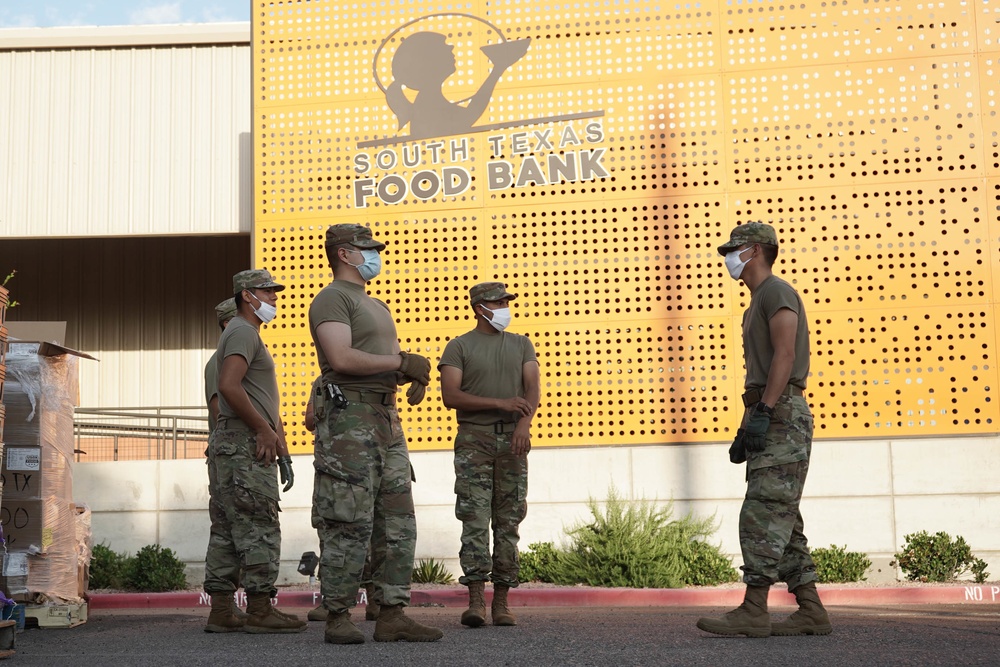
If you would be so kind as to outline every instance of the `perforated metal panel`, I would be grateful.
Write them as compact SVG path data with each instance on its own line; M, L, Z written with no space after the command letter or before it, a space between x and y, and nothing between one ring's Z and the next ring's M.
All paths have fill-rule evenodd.
M740 321L750 293L729 278L715 249L738 221L763 220L775 225L784 244L775 270L798 288L805 302L812 334L812 371L808 391L820 437L894 437L996 432L995 305L1000 218L1000 120L997 115L1000 1L657 2L358 2L288 0L258 4L254 23L255 261L290 285L265 336L279 365L289 441L300 451L312 444L299 419L317 367L306 320L310 300L331 278L321 243L327 224L360 221L388 244L382 273L369 287L395 314L402 346L437 360L448 340L472 327L466 290L477 281L499 279L518 295L512 330L533 338L542 366L543 402L535 429L536 445L598 445L727 441L739 421L743 375ZM411 448L450 448L455 417L442 407L436 382L419 408L400 405ZM403 98L386 93L401 78ZM503 70L490 91L492 69Z

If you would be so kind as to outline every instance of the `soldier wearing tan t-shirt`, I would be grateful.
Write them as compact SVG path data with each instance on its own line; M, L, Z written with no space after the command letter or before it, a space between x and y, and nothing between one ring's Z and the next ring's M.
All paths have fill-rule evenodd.
M271 607L280 560L279 489L277 467L287 492L294 481L280 414L274 362L259 334L259 328L275 316L278 291L285 289L264 270L247 270L234 275L233 284L237 313L222 333L216 353L219 394L219 413L216 427L210 435L208 454L210 477L216 479L220 504L225 510L230 532L227 540L210 540L206 558L205 591L211 595L212 608L205 630L211 632L287 633L304 631L306 624L295 617L278 612ZM247 595L246 624L232 614L232 595L240 584L240 570Z
M750 222L735 226L728 241L718 248L732 279L743 281L752 295L742 320L745 374L743 402L746 409L741 427L729 453L733 463L747 463L747 488L740 515L739 532L746 589L743 604L719 618L700 618L696 627L717 634L756 637L830 634L832 625L816 589L817 571L810 554L799 506L809 466L814 422L804 391L809 372L809 336L806 312L801 298L793 286L772 273L780 249L776 230L769 224ZM771 623L767 605L770 586L784 580L800 606L786 621Z
M507 599L509 589L518 585L518 527L526 515L527 455L530 449L530 428L540 397L539 367L532 342L525 336L504 331L511 319L509 304L516 296L508 292L503 282L483 282L470 288L470 305L476 316L476 328L447 343L439 364L444 405L457 411L458 430L455 441L456 517L463 523L460 558L463 574L459 581L469 587L469 608L462 614L461 623L473 628L485 624L485 581L493 581L492 621L494 625L516 625L516 619L509 609ZM490 543L491 523L494 542L491 556Z
M430 362L423 356L400 351L394 320L386 304L367 295L365 284L379 274L384 244L374 240L367 226L340 223L327 229L325 248L335 280L316 295L309 309L309 323L323 379L323 414L316 413L315 475L312 520L321 541L320 575L323 604L328 612L324 641L335 644L363 643L365 637L350 619L350 609L354 608L370 543L375 602L381 606L374 633L375 641L435 641L444 635L439 629L421 625L402 612L409 601L416 535L408 450L396 406L396 386L410 383L407 396L411 405L421 402L430 379Z

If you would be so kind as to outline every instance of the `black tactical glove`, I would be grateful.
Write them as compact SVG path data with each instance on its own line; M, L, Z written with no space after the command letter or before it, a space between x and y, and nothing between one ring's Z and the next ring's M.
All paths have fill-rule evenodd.
M416 381L412 381L406 393L407 401L409 405L413 406L419 404L424 398L427 386L422 383Z
M415 381L429 386L431 365L429 359L421 355L401 351L399 354L402 360L399 370L407 381Z
M289 455L277 457L277 465L279 470L281 483L285 484L282 490L284 492L290 491L294 483L294 474L292 468L292 461Z
M740 428L729 450L729 456L731 463L738 464L744 463L747 459L744 440L745 436L745 429Z
M758 453L764 451L766 444L766 434L771 422L774 410L759 401L750 411L745 422L744 446L747 453Z

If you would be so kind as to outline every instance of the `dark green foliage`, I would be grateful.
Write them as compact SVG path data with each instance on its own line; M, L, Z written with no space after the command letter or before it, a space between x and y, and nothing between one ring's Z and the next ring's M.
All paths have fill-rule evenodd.
M417 563L412 572L412 583L419 583L449 584L454 582L453 576L442 564L437 562L433 559L421 559Z
M93 546L89 572L89 588L94 589L122 589L124 572L128 558L126 554L115 552L103 543Z
M974 557L969 546L961 536L956 537L954 541L943 531L930 536L925 530L918 533L906 535L902 552L896 553L892 565L898 565L910 580L925 582L942 582L956 580L961 574L972 572L976 583L983 583L989 575L985 561Z
M538 581L545 582L552 582L552 569L559 554L550 541L543 543L533 543L529 545L530 551L519 553L519 581L524 582Z
M643 500L626 501L612 488L603 509L592 498L589 504L593 520L565 531L572 542L567 549L555 549L550 542L529 545L532 551L521 554L521 581L539 580L566 585L582 583L593 586L651 588L675 588L690 584L706 584L736 580L730 561L703 540L715 531L714 519L696 519L689 515L674 521L672 504L661 506Z
M699 539L693 539L688 542L681 555L682 559L684 580L685 585L706 586L735 582L741 578L738 572L733 566L731 559L723 554L718 547Z
M872 564L870 559L863 553L846 551L846 544L843 548L832 545L828 548L817 548L810 551L816 568L819 583L842 583L863 581L867 578L863 575Z
M168 548L162 548L158 545L146 545L133 557L129 559L125 568L124 579L124 585L127 589L146 592L162 592L183 589L187 587L184 563L177 559L173 551Z

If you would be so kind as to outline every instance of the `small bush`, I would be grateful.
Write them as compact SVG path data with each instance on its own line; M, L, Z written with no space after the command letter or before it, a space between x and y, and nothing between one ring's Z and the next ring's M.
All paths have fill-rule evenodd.
M437 562L433 559L421 559L417 563L412 572L412 583L419 583L444 584L450 584L454 582L453 576L442 564Z
M538 581L552 583L553 567L559 554L550 541L544 543L533 543L529 545L530 552L519 552L519 582L525 582Z
M147 592L162 592L183 589L187 587L184 563L177 558L172 550L168 548L162 548L158 545L146 545L133 557L129 559L125 568L124 579L125 587L132 590Z
M925 530L918 533L906 535L903 551L894 555L895 560L891 564L898 565L910 580L925 582L938 582L953 581L963 574L971 571L977 584L985 582L989 574L986 570L987 564L981 559L974 557L969 546L961 536L956 537L954 541L943 531L930 536Z
M123 577L128 559L126 554L115 552L103 543L93 546L89 572L89 588L94 589L120 589L124 587Z
M693 540L687 543L687 547L682 553L683 580L686 585L703 586L708 586L739 581L740 576L737 570L733 567L731 558L723 555L718 547L701 540Z
M846 552L846 546L840 547L832 545L828 548L818 548L810 551L816 568L819 583L842 583L862 581L866 579L864 575L872 563L866 555L858 552Z

